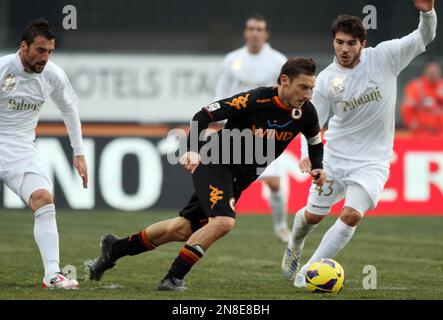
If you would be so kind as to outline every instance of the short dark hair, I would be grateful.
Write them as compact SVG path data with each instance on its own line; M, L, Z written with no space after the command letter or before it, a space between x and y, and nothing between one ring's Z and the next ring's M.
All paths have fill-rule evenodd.
M38 19L29 22L24 32L21 40L26 42L28 46L32 44L37 36L41 36L49 40L55 39L56 35L56 33L50 29L49 23L46 19L42 18L38 18Z
M248 21L253 19L254 20L261 21L265 22L266 26L266 29L268 29L268 22L263 14L259 13L254 13L254 14L248 17L245 21L245 28Z
M291 58L282 66L280 74L278 78L278 84L281 84L280 78L283 74L287 76L291 81L300 74L304 74L310 76L315 75L316 69L316 64L313 59L309 58L299 57Z
M333 22L331 28L332 35L334 39L338 32L342 32L346 34L351 35L356 38L363 42L366 38L366 31L360 18L355 16L349 15L339 15Z

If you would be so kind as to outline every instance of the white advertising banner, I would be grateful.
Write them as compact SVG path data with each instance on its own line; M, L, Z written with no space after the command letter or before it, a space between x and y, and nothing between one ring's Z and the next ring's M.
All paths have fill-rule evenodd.
M155 123L162 122L190 121L193 115L202 107L212 102L214 98L214 89L221 69L223 56L169 55L115 54L77 54L55 53L51 60L61 67L67 74L80 100L79 107L80 116L82 121ZM49 98L41 111L41 120L60 120L60 116Z

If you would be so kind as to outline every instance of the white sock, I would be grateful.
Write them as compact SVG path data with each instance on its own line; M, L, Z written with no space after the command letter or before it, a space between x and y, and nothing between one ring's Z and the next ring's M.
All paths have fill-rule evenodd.
M275 192L271 190L270 196L269 201L270 199L270 206L272 210L274 225L276 227L282 228L286 227L287 229L287 216L285 208L286 206L281 192L279 191Z
M356 227L349 226L343 222L338 218L334 225L326 232L319 246L309 261L301 268L301 272L307 273L306 272L310 264L321 259L326 258L333 258L337 253L343 249L352 237L356 229Z
M294 221L288 246L292 251L299 252L303 249L305 239L309 234L313 230L314 230L317 224L310 224L306 221L305 214L306 207L302 207L295 215Z
M60 271L59 264L59 239L55 215L56 213L54 204L48 204L38 209L35 213L34 234L35 240L40 251L44 266L45 271L45 275Z

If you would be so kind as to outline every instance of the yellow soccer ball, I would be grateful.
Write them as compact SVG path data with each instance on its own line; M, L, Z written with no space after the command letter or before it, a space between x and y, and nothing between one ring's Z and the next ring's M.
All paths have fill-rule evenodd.
M309 267L307 271L306 280L307 290L311 292L322 293L339 293L342 289L344 285L345 281L344 271L341 265L337 261L330 259L321 259L320 261L312 263Z

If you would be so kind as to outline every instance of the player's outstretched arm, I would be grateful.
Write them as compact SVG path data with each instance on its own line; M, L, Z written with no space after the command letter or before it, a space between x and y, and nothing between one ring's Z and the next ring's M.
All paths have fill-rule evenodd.
M426 46L433 41L436 35L437 19L436 13L434 9L434 0L414 0L414 4L416 8L420 11L420 21L418 29L424 44Z
M82 179L84 188L87 188L88 184L88 176L87 163L84 155L76 155L73 160L73 164L77 171L79 175Z
M434 7L434 0L414 0L414 4L416 8L420 13L418 28L402 38L385 41L377 45L374 49L374 54L378 59L380 64L384 64L387 69L392 71L396 76L405 68L406 68L413 59L426 50L426 46L432 42L436 36L437 20L437 16Z

